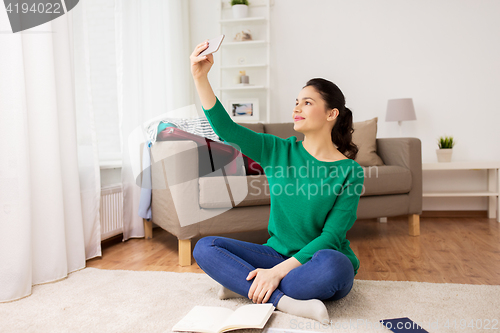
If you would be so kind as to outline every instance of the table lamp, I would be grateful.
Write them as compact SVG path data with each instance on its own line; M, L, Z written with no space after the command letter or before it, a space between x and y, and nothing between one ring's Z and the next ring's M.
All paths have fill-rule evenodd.
M394 99L388 100L386 115L385 121L398 121L399 128L399 132L400 136L402 135L401 122L411 120L416 120L416 116L412 99L410 98L404 98L400 99Z

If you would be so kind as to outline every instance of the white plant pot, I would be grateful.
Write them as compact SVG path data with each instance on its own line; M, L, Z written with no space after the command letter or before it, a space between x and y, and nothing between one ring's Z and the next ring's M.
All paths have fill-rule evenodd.
M238 19L242 18L246 18L248 15L248 6L246 5L241 4L237 5L234 5L232 6L233 18Z
M452 154L453 149L451 148L449 149L436 149L437 156L438 160L438 162L451 162Z

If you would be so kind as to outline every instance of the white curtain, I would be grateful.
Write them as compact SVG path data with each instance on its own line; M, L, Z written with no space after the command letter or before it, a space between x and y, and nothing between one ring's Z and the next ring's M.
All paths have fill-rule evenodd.
M123 240L135 237L144 237L143 219L138 215L138 209L141 189L136 180L140 172L140 142L146 142L144 127L154 119L163 114L175 114L175 110L194 104L194 97L189 58L190 53L189 28L189 0L156 0L144 1L116 0L116 18L118 82L118 106L121 129L122 157L122 174L124 218Z
M79 10L78 5L73 11L54 20L20 33L0 33L0 298L0 302L14 300L30 295L32 285L55 281L66 277L68 273L85 267L85 260L101 254L99 234L99 209L100 181L91 105L91 101L75 99L72 39L72 12ZM0 11L0 30L5 32L11 30L6 11ZM84 55L75 53L75 57Z
M85 1L80 1L78 5L68 13L54 20L20 33L0 33L0 302L14 300L30 295L32 285L56 281L64 278L69 273L85 267L85 260L101 255L99 206L100 198L99 155L94 102L96 91L106 93L108 87L96 86L91 79L92 67L89 44L94 41L89 33L94 13L86 10ZM189 37L189 2L184 0L160 0L148 1L116 0L114 4L116 59L116 102L118 110L124 196L124 217L123 240L135 237L144 237L143 221L137 214L141 188L137 184L140 143L146 141L143 129L151 121L163 115L193 104L194 97L189 65L190 46ZM11 30L6 11L0 11L0 31Z

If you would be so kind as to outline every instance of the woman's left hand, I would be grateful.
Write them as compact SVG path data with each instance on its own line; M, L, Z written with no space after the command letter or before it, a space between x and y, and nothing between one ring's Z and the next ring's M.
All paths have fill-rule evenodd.
M258 304L267 302L271 296L274 290L278 287L280 282L282 278L281 277L276 270L271 269L267 269L257 268L249 273L246 279L250 280L255 277L255 279L252 284L250 288L248 296L253 302Z

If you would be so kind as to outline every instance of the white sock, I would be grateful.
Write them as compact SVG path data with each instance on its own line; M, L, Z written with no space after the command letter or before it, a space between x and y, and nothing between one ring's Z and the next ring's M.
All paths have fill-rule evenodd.
M218 297L222 300L230 298L236 298L243 297L243 296L237 293L236 293L229 289L221 285L221 287L218 293Z
M280 311L294 315L311 319L319 321L322 324L327 324L329 321L329 317L328 312L325 305L322 301L318 299L302 300L298 300L290 297L286 295L283 295L278 303L276 308Z

